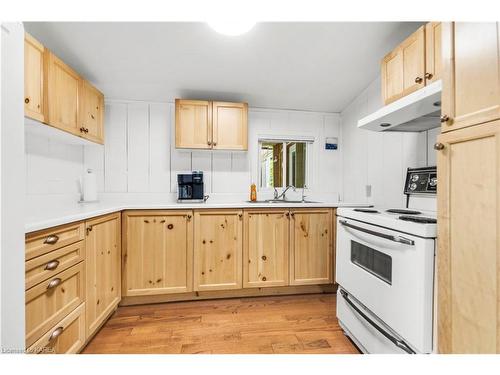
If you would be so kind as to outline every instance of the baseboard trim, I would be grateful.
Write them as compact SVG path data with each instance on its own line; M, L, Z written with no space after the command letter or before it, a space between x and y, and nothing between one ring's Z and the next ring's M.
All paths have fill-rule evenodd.
M214 299L233 298L239 298L263 296L289 295L304 294L335 293L337 289L337 284L326 284L324 285L315 285L293 286L278 287L250 288L233 290L215 291L205 291L174 294L135 296L123 296L119 306L127 306L171 302Z

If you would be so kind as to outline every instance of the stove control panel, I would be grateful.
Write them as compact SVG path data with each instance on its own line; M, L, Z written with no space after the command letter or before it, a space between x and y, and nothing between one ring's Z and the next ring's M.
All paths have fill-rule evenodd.
M413 194L436 194L437 190L437 174L436 167L425 167L421 168L408 168L407 173L404 193L408 195Z

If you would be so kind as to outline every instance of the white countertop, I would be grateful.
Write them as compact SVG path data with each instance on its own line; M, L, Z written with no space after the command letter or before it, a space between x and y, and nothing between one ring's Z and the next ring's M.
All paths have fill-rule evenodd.
M326 208L356 206L357 207L368 206L364 204L337 202L305 203L267 203L263 202L251 203L247 201L223 202L217 201L201 203L179 203L157 199L102 199L98 202L94 203L83 203L85 204L63 202L47 204L43 207L27 207L25 223L25 232L27 233L98 216L123 210L136 209L211 209L238 208L281 208L285 207L306 208L322 207Z

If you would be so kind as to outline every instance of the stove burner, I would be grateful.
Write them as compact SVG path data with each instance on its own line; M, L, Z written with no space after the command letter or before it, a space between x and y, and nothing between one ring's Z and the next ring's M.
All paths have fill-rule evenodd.
M431 224L437 223L437 220L434 218L425 217L417 216L413 216L403 215L398 217L401 220L414 222L418 223Z
M407 209L389 209L385 212L399 214L413 215L417 215L422 214L420 213L422 212L413 210Z
M374 209L359 208L355 208L354 211L366 213L378 213L380 212Z

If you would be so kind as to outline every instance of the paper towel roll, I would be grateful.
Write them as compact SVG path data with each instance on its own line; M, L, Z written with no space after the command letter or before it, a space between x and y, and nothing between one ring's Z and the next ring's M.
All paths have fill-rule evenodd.
M96 201L97 199L97 187L96 176L91 169L89 169L84 173L83 180L83 201L89 202L90 201Z

